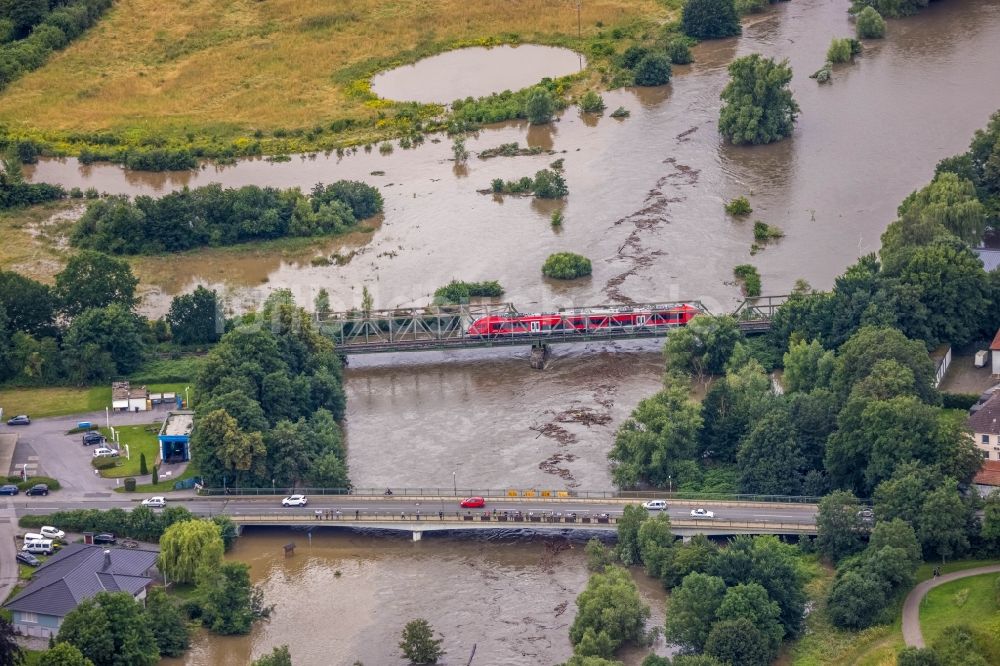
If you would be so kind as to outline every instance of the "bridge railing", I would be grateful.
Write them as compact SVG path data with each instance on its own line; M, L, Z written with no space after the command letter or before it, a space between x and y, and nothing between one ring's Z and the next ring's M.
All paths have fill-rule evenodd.
M382 524L388 527L395 525L402 529L411 529L419 524L443 525L456 529L489 523L506 526L547 525L558 524L562 526L585 529L589 526L616 525L621 516L609 513L575 512L499 512L478 510L462 512L433 510L420 513L409 511L338 511L327 509L319 509L306 513L235 514L230 516L239 525L323 525ZM671 519L671 526L680 529L731 530L762 531L812 533L816 531L816 525L812 523L758 520L690 519Z
M488 499L579 500L631 499L638 500L661 499L665 500L758 503L817 504L821 497L754 494L699 493L675 491L643 490L590 490L511 487L498 489L421 487L361 488L314 488L310 487L290 488L275 487L261 488L215 488L201 487L198 492L202 496L275 497L296 494L324 496L387 497L397 498L410 497L451 498L482 497Z

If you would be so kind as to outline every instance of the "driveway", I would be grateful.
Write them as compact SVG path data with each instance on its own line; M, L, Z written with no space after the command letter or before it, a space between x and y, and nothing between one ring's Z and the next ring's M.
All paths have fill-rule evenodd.
M929 590L942 584L963 578L992 573L1000 573L1000 565L991 565L949 573L920 583L912 589L906 598L903 607L902 628L905 645L921 648L925 647L919 621L919 613L921 602Z
M0 424L0 432L16 432L19 436L14 455L14 467L17 471L25 464L29 464L29 474L49 476L59 480L63 489L59 494L65 497L106 497L116 486L115 479L105 479L95 474L90 464L92 447L82 447L80 434L66 435L67 431L75 428L78 422L87 421L103 426L106 422L106 414L102 411L93 413L33 420L30 425L13 427ZM111 426L138 425L163 421L170 410L166 405L152 411L111 413L110 420Z

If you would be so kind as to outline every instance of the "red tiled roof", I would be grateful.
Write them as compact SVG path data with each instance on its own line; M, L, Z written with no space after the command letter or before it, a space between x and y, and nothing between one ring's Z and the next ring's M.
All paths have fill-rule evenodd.
M990 346L990 350L996 351L1000 351L1000 329L998 329L997 333Z
M981 469L974 477L973 481L975 484L1000 487L1000 461L984 461Z

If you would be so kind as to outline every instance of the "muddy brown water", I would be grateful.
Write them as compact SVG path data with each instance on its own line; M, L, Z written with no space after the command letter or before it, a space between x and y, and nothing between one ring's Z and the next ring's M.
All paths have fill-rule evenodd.
M376 75L371 82L372 91L380 97L386 99L427 103L450 103L457 99L469 97L479 97L506 90L519 90L533 85L545 78L555 78L580 71L587 64L582 55L568 49L529 44L516 46L480 47L464 48L429 57L411 65L402 66Z
M428 534L414 544L408 534L392 536L317 530L310 541L304 533L277 529L255 529L239 540L229 557L251 564L251 578L263 587L266 603L275 604L275 613L268 621L257 624L248 636L222 637L199 633L184 658L163 660L163 664L242 666L279 645L289 644L294 663L299 666L349 666L358 660L367 666L405 665L398 649L400 631L408 620L423 616L444 636L445 664L466 664L475 646L474 665L531 666L558 664L573 654L567 633L575 615L575 598L588 579L583 542L554 538L520 538L514 535L470 538L449 538ZM665 595L660 583L637 570L632 572L645 602L652 608L648 627L663 625ZM620 656L628 666L638 666L648 649L627 649ZM650 649L664 655L670 651L660 637ZM296 543L295 555L285 558L282 546L290 541Z

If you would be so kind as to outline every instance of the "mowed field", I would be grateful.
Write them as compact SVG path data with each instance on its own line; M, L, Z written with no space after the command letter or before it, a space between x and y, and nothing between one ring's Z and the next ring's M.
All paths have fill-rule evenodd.
M166 135L208 131L221 136L251 129L300 128L344 118L366 118L378 113L379 102L348 93L351 83L368 77L374 70L460 45L508 41L573 44L577 37L577 4L575 0L223 0L119 0L102 21L64 51L56 53L45 66L15 82L0 95L0 125L43 132L115 130ZM583 0L581 14L583 39L636 20L661 22L674 13L658 0Z

